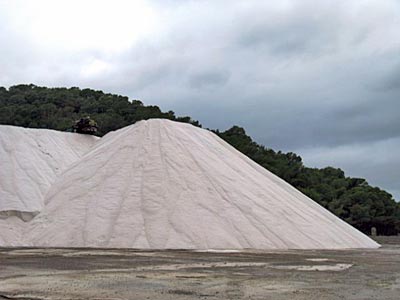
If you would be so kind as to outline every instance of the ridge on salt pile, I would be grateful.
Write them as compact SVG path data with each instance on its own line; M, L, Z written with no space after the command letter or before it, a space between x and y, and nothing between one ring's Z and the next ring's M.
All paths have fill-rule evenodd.
M32 221L24 242L34 246L146 248L161 249L171 248L194 249L327 249L350 248L378 248L378 244L325 209L281 179L249 159L211 132L191 125L167 120L152 119L147 121L142 121L106 135L98 142L76 163L66 170L53 184L46 196L44 210Z
M10 216L16 215L27 221L43 209L44 195L47 191L60 172L77 160L99 139L95 137L43 129L30 129L12 126L0 125L0 218L6 218Z

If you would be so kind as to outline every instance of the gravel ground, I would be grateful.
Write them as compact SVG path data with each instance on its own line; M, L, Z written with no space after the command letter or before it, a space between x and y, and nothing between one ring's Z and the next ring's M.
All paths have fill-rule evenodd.
M159 251L108 249L0 249L0 299L192 299L357 299L400 299L400 237L377 238L383 247L376 250L306 251L257 251L231 252Z

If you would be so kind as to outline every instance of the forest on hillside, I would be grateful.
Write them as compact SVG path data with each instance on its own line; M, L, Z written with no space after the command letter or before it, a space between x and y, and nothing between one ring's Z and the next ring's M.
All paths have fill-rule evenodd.
M224 140L256 162L274 173L347 222L366 233L370 232L371 227L377 227L378 234L387 235L400 233L400 203L395 202L391 194L379 188L370 186L365 179L346 177L341 169L330 167L320 169L304 167L301 157L294 153L284 153L280 151L275 151L253 141L241 127L234 126L224 132L214 131ZM138 121L153 118L162 118L189 123L201 127L200 123L187 116L178 118L173 111L163 112L156 106L147 106L138 100L131 100L127 97L89 89L81 89L77 87L67 88L51 88L41 87L30 84L13 86L9 88L0 87L0 124L37 128L45 128L71 132L74 121L82 117L89 116L96 121L99 127L98 135L102 136L108 132L134 123Z

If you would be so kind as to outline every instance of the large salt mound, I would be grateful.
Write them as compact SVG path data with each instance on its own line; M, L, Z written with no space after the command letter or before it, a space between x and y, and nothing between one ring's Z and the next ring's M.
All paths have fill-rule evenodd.
M211 132L186 124L163 120L150 120L140 122L107 135L98 142L80 160L65 171L52 186L46 196L44 209L30 224L23 242L35 246L160 248L213 249L241 249L246 248L269 249L326 249L349 248L375 248L380 246L360 232L332 214L282 180L243 155Z
M58 174L80 158L83 154L87 152L97 139L96 137L69 133L60 132L52 130L34 129L28 129L19 127L0 125L0 217L3 218L14 215L18 215L27 221L43 209L44 196L56 178Z

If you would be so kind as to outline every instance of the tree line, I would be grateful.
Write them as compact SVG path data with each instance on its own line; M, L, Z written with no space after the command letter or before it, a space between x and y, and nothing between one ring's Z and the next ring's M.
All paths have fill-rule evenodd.
M376 227L379 234L390 235L400 233L400 203L395 202L391 194L376 187L371 187L365 179L346 177L341 169L330 167L320 169L304 167L301 157L292 152L286 153L270 149L253 141L241 127L235 126L223 132L213 131L219 136L234 147L262 166L266 168L292 185L336 215L365 233L369 233L372 226ZM192 124L201 128L201 123L187 116L178 118L173 111L164 112L157 106L147 106L138 100L131 100L127 97L89 89L81 89L77 87L67 88L47 88L30 84L13 86L9 88L0 87L0 124L37 128L44 128L65 131L71 131L74 121L82 117L89 116L97 122L99 129L97 134L101 136L111 131L133 124L138 121L153 118L163 118Z

